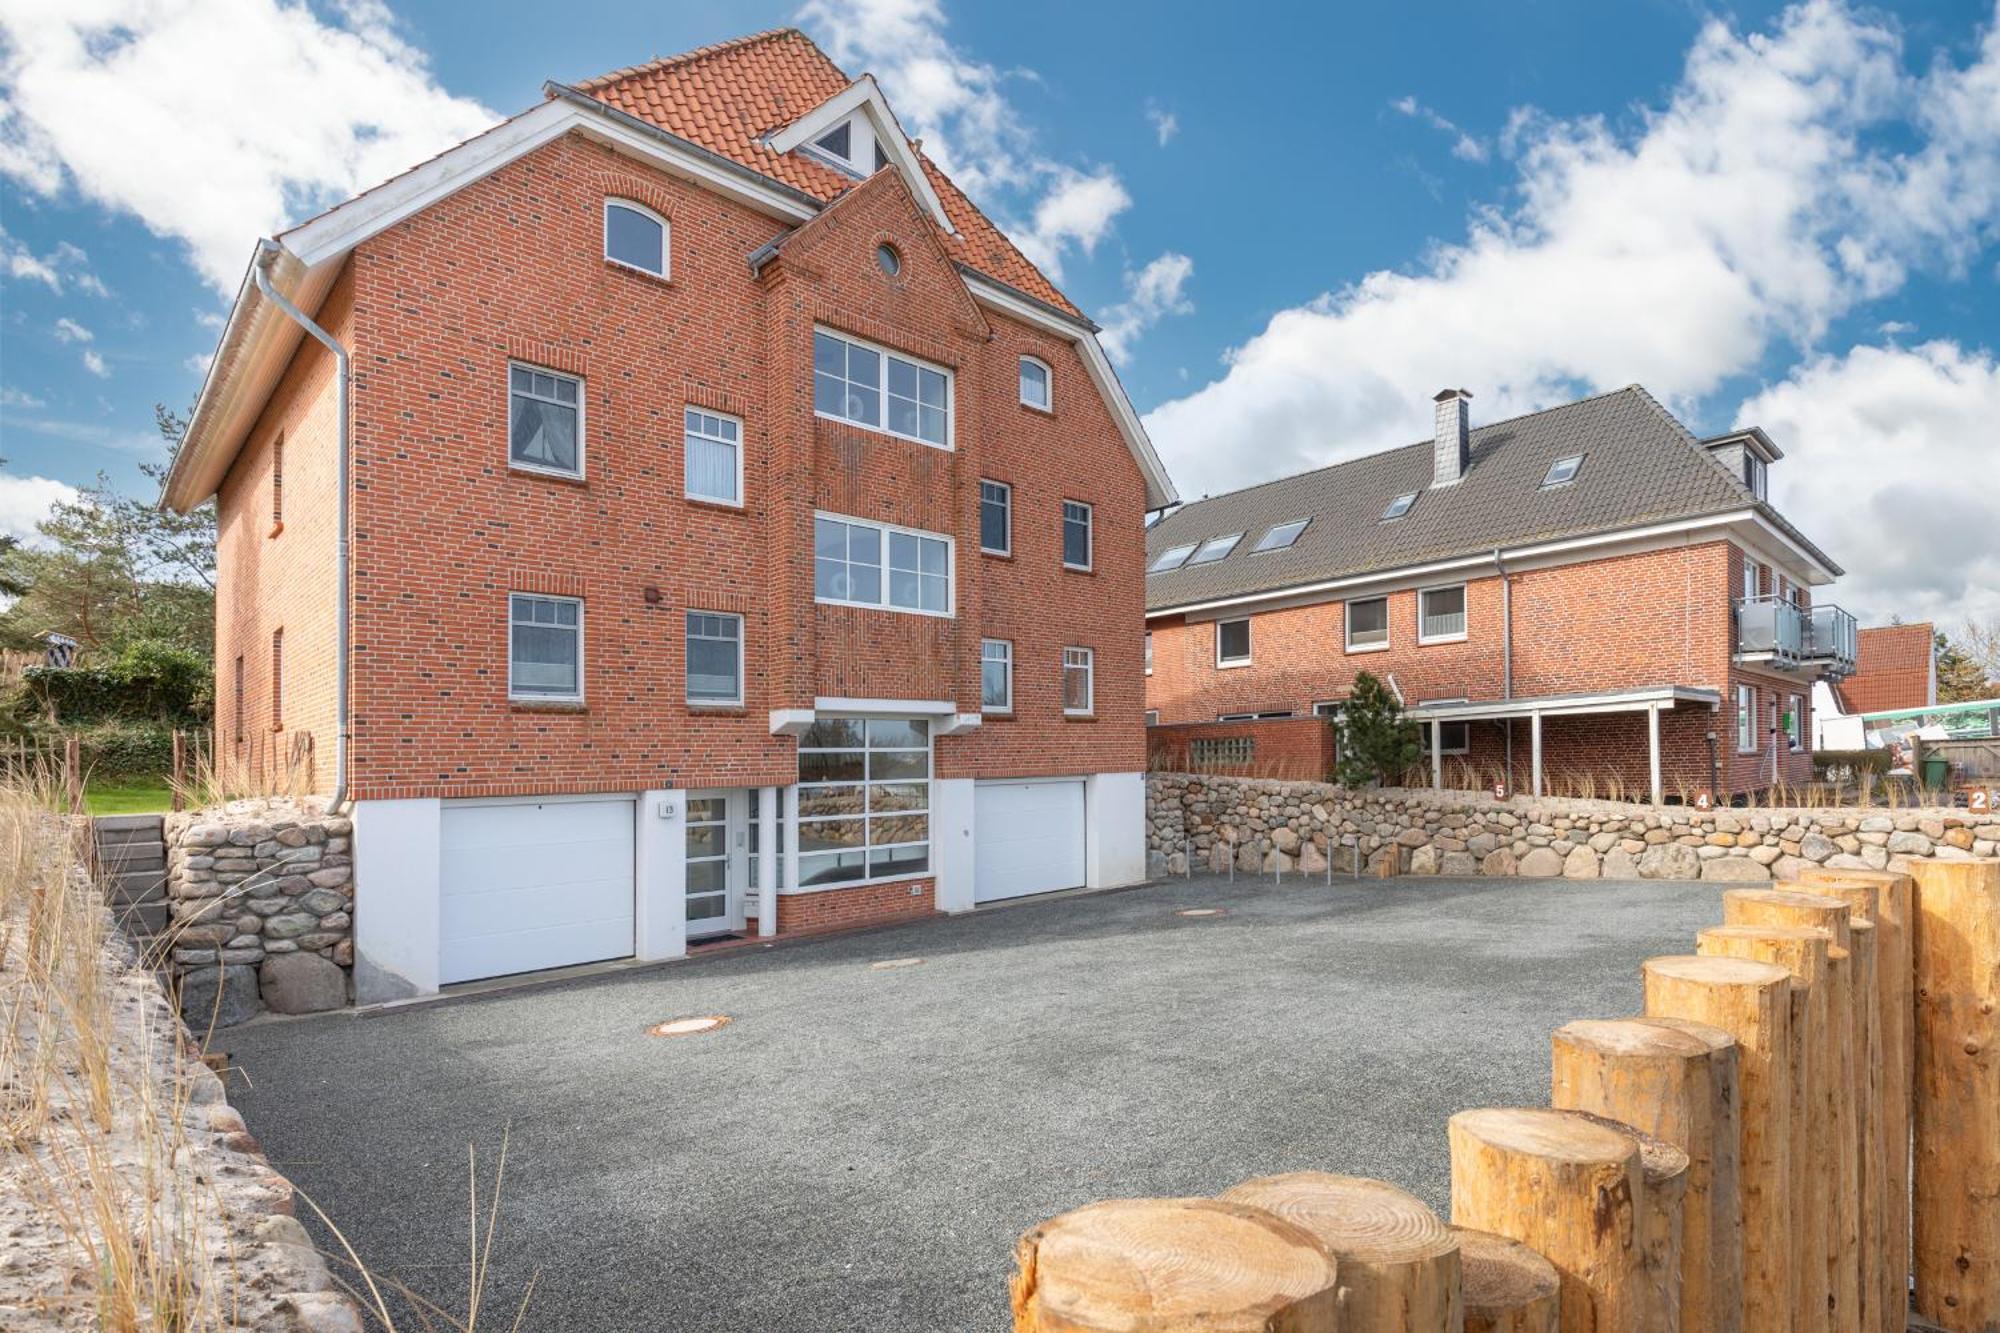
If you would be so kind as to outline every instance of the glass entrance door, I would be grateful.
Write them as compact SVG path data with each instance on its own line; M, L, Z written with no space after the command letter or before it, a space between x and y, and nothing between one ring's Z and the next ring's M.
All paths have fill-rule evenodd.
M693 940L740 930L743 925L742 891L747 858L744 852L744 803L742 791L714 790L690 792L687 802L686 837L686 898L687 938Z

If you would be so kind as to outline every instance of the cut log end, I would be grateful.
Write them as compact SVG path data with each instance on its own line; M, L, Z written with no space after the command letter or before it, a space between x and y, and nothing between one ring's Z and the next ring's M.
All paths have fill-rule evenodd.
M1461 1259L1465 1333L1556 1333L1559 1307L1559 1276L1547 1257L1512 1239L1469 1227L1456 1227Z
M1027 1232L1017 1244L1012 1299L1016 1333L1040 1333L1045 1329L1146 1331L1199 1327L1220 1330L1279 1328L1309 1333L1338 1328L1337 1263L1324 1247L1300 1227L1248 1205L1208 1199L1109 1200L1061 1215Z

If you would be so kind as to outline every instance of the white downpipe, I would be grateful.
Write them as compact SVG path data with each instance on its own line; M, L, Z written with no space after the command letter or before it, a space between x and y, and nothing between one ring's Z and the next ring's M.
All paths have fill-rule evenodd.
M348 351L331 335L274 288L267 267L281 252L279 245L268 239L260 239L251 271L259 291L296 324L327 348L335 358L338 413L337 438L336 594L335 755L335 784L327 809L336 812L347 800L347 755L349 734L350 554L349 546L351 441L350 362Z

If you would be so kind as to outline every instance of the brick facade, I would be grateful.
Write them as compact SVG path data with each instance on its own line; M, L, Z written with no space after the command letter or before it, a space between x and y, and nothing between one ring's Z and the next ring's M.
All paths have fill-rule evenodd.
M1733 602L1743 588L1743 553L1729 541L1713 540L1511 572L1512 694L1514 698L1680 686L1713 689L1724 698L1719 713L1688 703L1661 714L1662 785L1669 798L1714 786L1706 733L1716 731L1715 763L1724 794L1760 790L1778 779L1795 785L1811 778L1808 683L1734 663ZM1153 670L1147 678L1147 706L1162 724L1211 723L1222 713L1283 711L1309 715L1315 704L1344 699L1363 670L1395 683L1407 705L1452 699L1495 700L1506 694L1501 577L1491 572L1466 579L1467 630L1462 641L1419 643L1417 588L1388 592L1389 646L1382 649L1347 649L1344 601L1323 601L1251 613L1251 664L1218 666L1215 622L1168 615L1151 620ZM1649 780L1644 714L1545 718L1544 773L1552 784L1645 792ZM1509 723L1469 722L1466 755L1446 755L1447 785L1482 788L1508 773ZM1754 754L1738 753L1734 720L1735 686L1757 688L1760 742ZM1529 721L1513 721L1511 787L1523 790L1531 780ZM1772 730L1795 694L1808 747L1793 753ZM1761 590L1775 590L1768 569Z

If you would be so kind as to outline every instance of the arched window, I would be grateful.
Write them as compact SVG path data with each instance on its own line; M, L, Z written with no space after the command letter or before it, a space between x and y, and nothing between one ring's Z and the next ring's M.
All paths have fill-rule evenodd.
M1020 360L1019 370L1020 386L1020 399L1023 404L1046 411L1052 410L1051 369L1037 358L1023 356Z
M666 219L639 204L624 199L607 199L605 205L604 234L604 255L606 259L662 278L668 276L669 254L669 227Z

